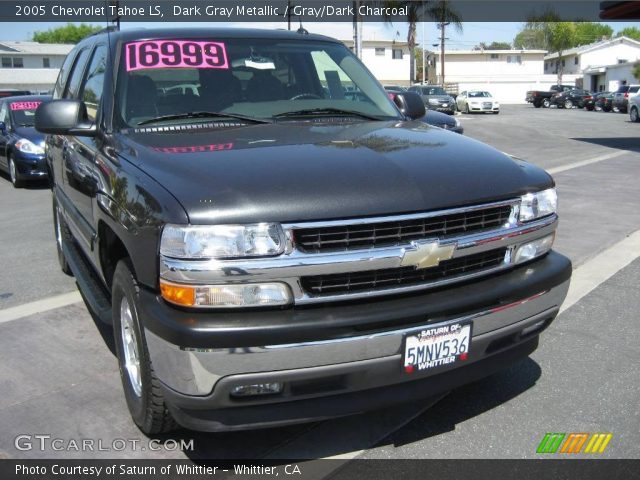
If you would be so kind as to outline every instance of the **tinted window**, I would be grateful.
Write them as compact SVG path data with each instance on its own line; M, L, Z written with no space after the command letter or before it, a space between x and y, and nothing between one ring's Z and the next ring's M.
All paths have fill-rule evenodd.
M81 99L85 102L87 108L87 112L89 120L95 120L102 95L107 58L108 51L105 45L100 45L95 50L88 70L87 75L82 91Z
M72 65L77 52L74 50L68 54L60 70L56 84L54 88L53 95L53 99L61 98L63 93L66 82Z
M4 122L8 127L10 125L10 121L8 113L8 107L6 102L3 102L1 107L0 108L0 121Z
M73 99L77 98L78 92L82 79L83 72L86 65L89 53L89 49L84 49L79 54L74 64L73 70L71 71L69 80L63 97L69 99Z

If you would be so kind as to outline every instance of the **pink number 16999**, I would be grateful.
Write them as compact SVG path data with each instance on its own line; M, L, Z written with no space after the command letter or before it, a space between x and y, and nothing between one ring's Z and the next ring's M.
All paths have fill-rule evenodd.
M225 69L229 68L225 44L220 42L168 40L147 41L126 43L126 71L146 69L167 68L210 68Z

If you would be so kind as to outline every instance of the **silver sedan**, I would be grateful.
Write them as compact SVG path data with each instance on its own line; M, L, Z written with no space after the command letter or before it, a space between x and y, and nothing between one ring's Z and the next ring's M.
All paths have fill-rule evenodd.
M462 91L456 98L457 110L467 113L472 113L474 112L499 114L500 110L500 104L489 92L485 91Z

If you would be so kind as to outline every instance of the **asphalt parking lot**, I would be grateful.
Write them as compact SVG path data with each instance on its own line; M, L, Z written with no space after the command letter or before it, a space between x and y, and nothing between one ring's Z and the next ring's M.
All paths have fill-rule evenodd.
M219 459L290 458L536 458L536 447L546 432L612 432L613 438L602 458L640 458L640 378L634 370L640 359L635 333L640 307L640 203L638 183L640 176L640 124L631 124L627 115L579 110L536 109L529 105L504 106L500 115L459 115L466 135L543 167L555 174L560 200L560 225L555 248L573 259L575 273L569 301L555 323L542 335L540 348L528 359L482 381L461 388L428 403L411 403L395 409L307 425L250 432L207 434L180 431L158 440L194 440L192 451L134 449L86 452L16 449L16 436L42 434L61 439L97 439L111 446L113 439L145 439L130 420L122 393L110 331L96 324L77 295L74 281L59 271L52 234L50 192L41 185L14 191L6 177L0 179L0 266L0 390L1 458L215 458Z

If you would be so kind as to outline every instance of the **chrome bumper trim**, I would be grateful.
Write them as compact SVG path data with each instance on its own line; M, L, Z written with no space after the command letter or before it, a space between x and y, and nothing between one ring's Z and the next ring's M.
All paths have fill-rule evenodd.
M213 349L185 349L164 340L146 328L145 333L149 351L158 378L171 389L187 395L209 395L220 378L231 375L299 369L393 356L401 353L403 338L406 333L430 327L435 324L472 320L473 324L473 338L487 334L520 322L526 327L542 314L554 315L566 296L569 285L568 280L554 288L511 304L462 316L442 322L429 322L427 318L423 325L370 334L324 341L237 348ZM532 322L522 322L530 318Z
M524 224L477 234L439 239L439 245L456 245L452 258L457 258L499 248L509 248L503 264L494 268L421 284L345 294L314 296L305 293L300 283L300 277L384 269L399 268L410 244L399 246L341 252L309 254L293 249L278 257L235 260L181 260L160 256L160 278L172 282L186 284L214 285L228 283L253 283L277 281L287 283L293 293L295 304L300 305L351 299L365 298L407 292L412 292L449 284L493 273L509 268L512 260L511 252L520 244L543 237L556 230L558 219L555 214L542 219ZM290 231L291 226L287 225L285 231Z

